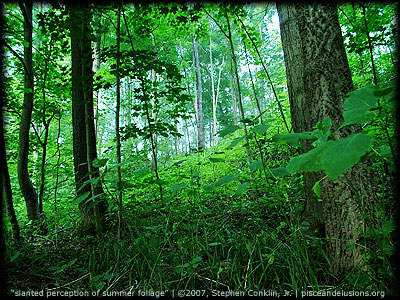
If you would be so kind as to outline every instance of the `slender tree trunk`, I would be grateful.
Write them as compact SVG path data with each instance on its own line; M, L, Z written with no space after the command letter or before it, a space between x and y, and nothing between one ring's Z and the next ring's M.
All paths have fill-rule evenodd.
M122 180L121 165L120 167L121 159L121 150L120 127L120 112L121 92L120 68L120 19L121 9L118 4L117 19L117 29L116 36L117 34L116 49L116 56L117 54L116 63L116 113L115 117L116 129L116 145L117 165L118 163L117 172L117 177L119 190L118 191L118 204L119 208L118 213L118 238L121 239L122 237L122 213L123 199L123 195L121 187Z
M101 34L99 33L94 44L95 46L93 66L93 72L96 73L100 68L100 61L101 41ZM100 124L98 116L99 112L100 91L101 90L97 90L95 93L96 104L95 107L95 127L96 137L98 141L100 140L101 142L101 137L99 134L99 126ZM98 25L99 26L101 26L101 22L99 18Z
M354 89L341 34L336 5L328 4L316 4L310 5L277 3L280 20L282 43L284 53L293 127L295 132L308 131L325 118L330 117L332 121L332 130L336 130L343 121L343 104L347 93ZM372 171L366 169L360 164L350 169L346 174L333 181L326 177L321 172L307 173L304 178L306 190L306 207L305 212L315 217L317 221L325 225L327 254L330 260L332 271L339 278L353 267L361 267L364 262L362 256L361 235L368 229L368 225L363 217L364 212L373 219L376 202L375 188L376 184ZM318 203L315 198L309 195L313 192L309 189L318 180L320 180L322 202ZM335 138L342 138L360 129L346 127L336 133ZM305 142L305 151L309 150L312 146ZM354 251L348 248L354 246Z
M245 117L244 110L241 95L240 83L239 79L238 70L236 59L235 52L233 44L231 31L229 18L226 10L225 12L225 16L228 27L228 31L227 35L230 46L232 60L233 64L233 68L235 73L236 82L238 91L238 95L239 109L241 116L242 121ZM243 123L244 127L244 131L246 143L246 149L247 159L249 166L251 163L251 156L249 143L246 123Z
M376 70L373 54L373 47L371 39L369 32L366 16L366 12L364 3L362 3L361 6L362 6L364 23L365 27L366 34L367 38L371 61L372 66L373 78L374 84L376 85L378 84L378 80Z
M42 144L42 151L41 168L40 179L41 177L39 192L39 210L42 215L43 213L43 202L45 186L45 168L47 151L47 147L49 131L49 123L45 124L45 133L44 140Z
M18 177L20 188L26 204L28 219L31 220L40 220L40 214L38 202L38 196L33 186L30 178L28 169L29 139L29 132L33 106L34 96L33 92L34 88L34 81L32 53L32 3L28 1L25 5L21 4L21 10L23 11L24 19L24 41L26 44L24 48L24 63L26 67L24 71L25 75L24 80L24 100L20 125L19 134L18 164L17 167Z
M212 43L211 34L210 36L210 51L209 49L210 55L210 75L211 79L212 99L212 107L213 115L212 134L212 139L211 139L214 145L216 144L217 132L217 117L216 113L217 107L215 90L214 77L214 73L212 57Z
M188 79L188 74L186 70L184 58L183 54L183 50L181 41L179 38L179 45L180 53L184 75L185 78ZM188 142L187 143L187 153L190 153L191 146L190 145L190 134L186 118L184 121L186 130L186 134ZM186 80L186 85L187 91L190 96L191 93L190 86L188 80ZM196 111L195 106L195 102L194 104L192 100L192 105L195 111Z
M361 52L361 50L359 51L357 51L357 53L359 57L361 71L361 75L363 79L365 85L366 82L363 63Z
M158 152L157 141L157 135L156 133L152 133L154 144L154 149L155 157L153 157L152 162L152 169L153 171L159 167L157 165L156 167L157 161ZM157 115L155 107L156 105L156 100L154 96L155 95L152 95L150 100L152 109L151 110L151 117L154 123L157 119ZM156 72L153 68L151 71L151 76L153 87L156 81ZM156 54L157 52L157 48L156 44L155 37L156 36L152 35L152 40L153 50Z
M228 75L230 83L231 94L232 98L232 109L233 113L234 125L236 125L240 122L238 120L237 109L236 92L234 88L233 75L233 64L231 59L230 66L230 72Z
M0 144L1 148L0 161L1 159L0 167L1 175L0 173L1 183L1 194L5 204L7 210L7 214L9 218L12 230L12 235L13 239L17 244L21 244L20 229L17 218L15 212L13 202L11 185L8 167L6 157L6 152L4 135L3 120L0 120L0 137L1 139ZM3 107L2 102L1 104L1 110Z
M58 155L57 159L56 176L56 180L54 192L54 209L56 213L57 211L57 196L59 180L59 170L61 155L60 143L61 129L61 115L60 111L58 111L59 117L58 122L58 126L57 145L57 151Z
M202 84L201 79L200 66L198 48L198 42L193 38L194 60L195 61L196 73L196 87L197 85L196 92L197 97L196 99L197 129L197 150L199 151L203 151L205 146L204 126L203 115L202 92Z
M263 113L262 112L258 95L256 89L255 85L251 71L250 66L248 55L248 53L245 40L243 38L243 43L245 52L247 65L251 83L256 104L257 112L259 116L260 114L260 121L262 124L263 120L261 113Z
M217 143L219 139L217 133L218 129L217 118L217 106L221 106L220 102L218 102L220 90L221 76L225 59L225 56L223 56L222 62L220 67L218 75L217 90L215 100L215 104L213 108L213 111L215 123L214 129L215 131L213 134L214 139L215 137L215 143Z
M263 64L263 59L258 49L258 48L250 34L248 32L245 25L244 24L240 17L235 13L237 19L241 24L243 29L253 45L259 58L266 75L267 75L269 81L275 98L283 120L286 128L289 133L291 130L288 125L284 114L282 105L275 90L274 86L271 79L266 67L264 63Z

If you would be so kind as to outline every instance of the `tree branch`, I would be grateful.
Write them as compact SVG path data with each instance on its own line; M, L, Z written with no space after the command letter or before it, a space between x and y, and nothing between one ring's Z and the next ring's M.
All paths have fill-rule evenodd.
M206 13L214 22L220 29L223 34L229 39L229 37L223 29L212 15L203 7L202 8Z
M258 48L248 32L243 22L238 15L237 15L235 11L234 13L237 19L241 24L246 34L252 43L260 59L260 61L266 74L271 86L274 95L280 111L282 117L286 128L289 133L291 132L285 118L282 106L278 97L271 79L266 67L259 52Z
M22 1L18 1L19 6L24 17L24 22L29 22L27 23L31 24L31 20L28 16L26 10L26 8Z
M26 65L22 57L14 50L13 50L11 46L9 46L4 40L4 44L19 61L20 59L20 61L23 65L25 72L28 76L30 80L31 79L32 80L30 72L29 73Z

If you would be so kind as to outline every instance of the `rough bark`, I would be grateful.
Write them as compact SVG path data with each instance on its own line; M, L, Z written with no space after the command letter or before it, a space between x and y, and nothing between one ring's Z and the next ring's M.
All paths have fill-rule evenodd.
M28 220L40 220L40 215L38 201L38 196L33 186L30 178L28 169L29 139L29 132L33 106L34 96L33 92L34 86L32 51L32 3L27 2L25 5L21 4L21 9L24 15L24 41L28 44L24 49L24 63L25 67L24 74L24 99L21 119L19 133L18 163L17 168L18 178L21 192L25 200L27 211Z
M282 44L284 53L293 128L295 132L312 130L316 123L327 117L332 118L332 131L336 130L343 121L343 104L347 93L353 90L353 85L339 25L336 6L331 4L315 4L311 5L301 4L289 4L279 3L277 6L280 18ZM346 173L349 183L344 175L333 181L324 176L323 172L305 173L304 179L306 191L306 204L304 214L307 219L324 226L327 240L327 252L334 275L340 277L353 267L361 267L364 262L362 255L362 248L357 244L352 252L348 247L361 242L361 234L367 229L369 224L375 224L372 217L376 201L375 188L375 179L371 171L364 169L360 163ZM317 202L312 192L311 188L317 180L320 180L322 203ZM336 138L342 138L360 129L347 127L337 132ZM372 218L368 224L362 216L364 211ZM304 151L308 151L311 147L310 143L305 143Z

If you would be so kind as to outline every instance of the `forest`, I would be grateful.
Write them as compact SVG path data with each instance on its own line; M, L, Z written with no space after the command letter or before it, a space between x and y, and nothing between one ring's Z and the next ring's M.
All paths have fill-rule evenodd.
M363 2L335 3L212 3L36 2L2 2L1 192L2 198L2 293L14 296L146 296L151 297L226 296L398 296L398 268L396 232L396 164L398 160L396 94L398 55L397 3Z

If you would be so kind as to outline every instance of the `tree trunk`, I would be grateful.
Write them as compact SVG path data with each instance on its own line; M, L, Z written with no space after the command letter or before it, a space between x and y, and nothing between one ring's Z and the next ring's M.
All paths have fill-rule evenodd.
M99 33L94 43L94 47L95 51L94 50L93 68L93 72L96 73L100 68L100 61L101 41L101 33ZM101 142L101 136L99 133L99 128L100 124L98 116L99 114L100 89L95 92L96 105L95 106L95 126L96 136L97 140ZM99 28L101 26L101 22L99 18L98 24Z
M239 79L238 70L236 59L235 52L233 44L232 36L231 32L230 23L227 11L225 9L225 16L227 24L228 30L227 36L229 43L230 47L233 66L238 91L238 95L239 109L241 116L242 121L245 117L244 110L241 95L240 83ZM247 159L249 166L251 163L251 156L249 143L246 123L243 123L244 127L244 131L246 143L246 149Z
M319 4L311 5L277 3L280 20L282 43L284 53L293 128L295 132L312 130L316 123L327 117L332 118L332 131L336 130L343 121L343 104L347 93L354 89L339 25L336 6ZM304 179L306 191L305 217L325 226L327 242L327 252L334 275L338 277L343 275L353 267L360 267L363 262L360 243L362 234L368 227L362 214L366 212L372 217L376 201L375 190L375 179L371 171L362 169L362 165L356 165L346 173L351 185L347 181L344 175L333 181L324 176L323 172L305 173ZM312 193L311 188L317 180L320 180L322 202L317 202ZM360 129L346 127L336 133L335 138L342 138ZM305 143L304 151L308 151L311 147L310 143ZM362 198L363 208L358 198ZM350 252L349 246L356 248Z
M231 59L230 65L231 69L229 74L228 75L230 83L231 94L232 98L232 109L233 113L234 125L237 125L239 121L238 120L237 109L236 92L234 88L233 77L233 64Z
M92 64L93 66L91 43L87 36L88 32L89 16L87 11L87 7L80 5L71 5L70 10L71 26L70 30L71 34L72 86L72 110L73 132L73 145L74 159L75 177L77 196L81 195L88 192L91 197L104 193L99 182L95 187L92 183L85 186L81 189L83 183L88 180L99 176L99 170L92 165L93 160L97 158L93 103L93 75ZM107 207L106 202L102 199L96 199L97 204L94 208L90 207L92 202L86 203L86 199L79 203L82 221L82 232L87 233L100 232L105 220L104 215Z
M197 150L199 151L203 151L205 146L204 125L203 116L202 93L202 84L201 79L200 66L198 48L198 42L193 38L194 60L195 61L196 73L196 96L197 94L196 101L197 127Z
M261 114L262 112L260 104L260 102L255 85L252 74L250 66L249 57L246 44L245 39L242 39L245 52L246 59L249 75L251 84L253 91L254 96L256 104L256 114L260 116L260 122L263 123L263 118Z
M378 80L376 70L373 54L373 47L371 39L369 32L366 16L365 4L363 3L360 5L362 6L364 23L365 27L366 34L367 38L371 61L372 66L373 78L373 82L376 86L378 84Z
M116 135L116 145L117 165L118 163L117 171L117 175L118 187L121 188L122 179L121 166L119 165L121 162L121 146L120 131L119 133L120 127L120 107L121 95L120 84L121 86L120 73L119 75L120 69L120 18L121 10L118 4L117 19L117 30L116 34L117 38L116 45L116 52L117 56L116 61L116 113L115 117ZM118 192L118 238L121 239L122 237L122 208L123 196L122 189L119 189Z
M210 75L211 79L212 99L212 107L213 115L212 134L212 139L210 139L210 144L212 140L214 146L217 142L217 117L216 113L217 109L217 103L215 91L214 77L214 73L212 57L212 44L211 33L210 36Z
M88 171L87 158L86 135L85 108L82 81L82 68L81 37L82 15L82 7L76 5L70 7L70 16L71 26L70 30L71 36L71 49L72 75L71 79L72 83L72 111L73 133L73 144L74 164L75 176L76 194L78 196L91 191L89 184L82 188L82 185L87 178ZM81 216L81 227L83 232L88 232L93 230L91 220L92 216L90 211L85 203L86 199L79 204Z
M21 192L25 200L27 211L28 220L40 220L40 215L38 201L38 196L33 186L29 175L28 166L29 142L29 132L33 106L34 96L33 92L34 88L34 81L32 53L32 3L27 2L25 5L21 4L21 10L23 10L24 18L24 42L28 44L24 48L24 63L26 67L24 71L25 75L24 80L24 100L20 125L19 134L18 165L17 164L18 178Z
M152 133L152 137L154 142L154 150L155 156L153 156L152 161L152 171L154 171L158 169L157 162L158 164L157 158L158 154L157 139L157 135L156 133ZM151 113L151 117L154 123L155 123L157 119L157 115L155 107L156 105L156 100L153 94L151 97L151 108L152 106ZM156 83L157 75L155 69L151 69L151 76L152 84L154 87L155 81ZM154 34L152 34L152 40L153 50L156 54L157 52L157 48Z
M12 235L13 239L17 244L21 244L20 229L17 218L15 212L13 202L11 185L8 167L6 157L6 152L4 135L3 120L1 120L0 125L0 134L1 142L0 140L1 152L0 157L1 161L0 166L1 172L0 176L1 180L1 194L5 204L7 210L7 214L10 220L12 231ZM1 108L3 107L1 102Z
M84 92L85 112L86 134L87 158L89 174L89 179L98 178L100 177L99 169L93 165L93 161L97 158L97 146L95 124L93 90L93 54L90 36L90 28L91 16L89 11L87 8L83 10L83 16L81 30L82 42L81 46L82 56L82 79L84 86L83 88ZM103 196L98 195L105 195L105 194L100 181L95 184L91 183L91 197L100 196L95 199L96 204L93 208L93 213L95 217L95 225L97 233L102 232L103 227L105 224L105 215L107 208L107 203ZM93 202L91 201L87 204L90 206Z

